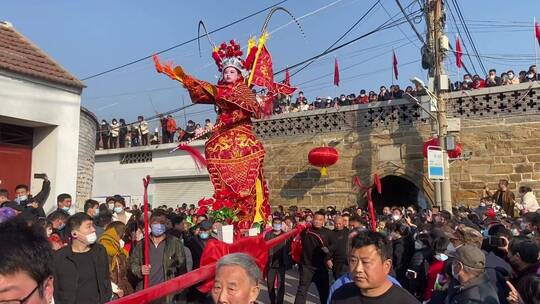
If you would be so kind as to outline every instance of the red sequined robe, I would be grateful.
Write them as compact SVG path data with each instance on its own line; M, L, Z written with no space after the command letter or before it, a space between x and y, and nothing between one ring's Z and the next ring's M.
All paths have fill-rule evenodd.
M182 80L194 103L209 104L216 104L219 110L215 129L205 145L205 154L210 178L215 190L215 196L233 200L241 211L240 216L240 227L249 228L256 217L257 213L265 221L270 212L268 188L263 175L263 164L265 152L262 143L253 135L251 117L261 117L261 110L254 94L242 79L233 84L219 85L215 86L207 82L196 79L188 75L183 75ZM257 198L259 198L259 207L257 211Z

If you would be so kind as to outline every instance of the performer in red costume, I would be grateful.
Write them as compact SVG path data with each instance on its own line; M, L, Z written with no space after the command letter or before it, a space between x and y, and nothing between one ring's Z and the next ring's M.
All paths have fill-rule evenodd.
M271 211L268 200L269 195L267 186L263 174L263 164L265 153L264 147L253 133L251 118L262 118L263 106L258 103L254 94L246 83L254 54L249 54L245 62L241 57L242 53L239 45L232 40L229 45L224 43L218 48L214 49L213 56L222 76L216 85L197 79L185 73L180 66L172 68L170 64L163 66L155 55L154 58L157 70L180 82L188 90L193 103L208 104L215 104L219 110L216 125L209 140L205 143L205 154L210 178L215 190L214 198L232 201L240 211L238 228L250 228L253 223L265 220Z

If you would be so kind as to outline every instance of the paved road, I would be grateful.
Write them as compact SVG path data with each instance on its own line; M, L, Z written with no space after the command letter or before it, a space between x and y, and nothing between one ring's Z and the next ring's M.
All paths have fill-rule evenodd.
M286 272L285 290L285 294L284 303L294 303L295 296L297 289L299 281L298 276L298 269L294 268ZM309 290L307 298L307 304L316 304L320 303L317 291L313 282ZM262 303L269 303L269 298L266 286L266 283L261 284L261 292L257 300Z

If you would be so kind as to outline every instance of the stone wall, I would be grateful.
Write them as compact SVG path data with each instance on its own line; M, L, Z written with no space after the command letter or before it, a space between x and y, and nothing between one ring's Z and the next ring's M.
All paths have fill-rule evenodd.
M423 191L430 202L434 203L434 185L427 179L426 166L422 153L423 142L431 136L431 122L419 107L406 100L391 101L298 113L284 114L256 122L255 131L263 141L267 152L265 163L265 174L270 188L272 205L299 205L317 208L330 205L345 206L364 201L358 190L353 187L353 178L358 175L366 184L374 173L382 177L394 175L407 179ZM536 83L493 88L466 92L448 93L449 117L461 118L461 131L454 133L466 152L473 152L470 160L456 160L451 163L452 196L454 203L477 204L485 185L495 190L497 181L502 178L509 179L513 190L522 185L529 185L540 195L540 85ZM335 147L341 155L336 165L329 167L329 177L321 177L319 171L308 163L307 156L311 149L323 145Z
M77 169L76 198L78 210L83 210L84 201L91 198L93 181L95 157L96 138L96 134L98 126L98 121L94 114L83 107L81 107L80 119L79 140L78 162Z

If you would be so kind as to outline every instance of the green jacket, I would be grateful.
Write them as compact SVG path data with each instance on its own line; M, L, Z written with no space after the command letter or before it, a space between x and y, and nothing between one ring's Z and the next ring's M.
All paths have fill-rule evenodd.
M163 266L166 281L176 277L187 272L186 257L181 241L177 238L168 234L164 240L165 244L163 263L162 268ZM144 258L144 241L138 242L129 259L130 268L132 273L140 280L137 285L136 290L142 290L144 282L141 267L145 263ZM184 292L178 292L180 293L168 295L164 303L175 303L174 300L180 300L184 298Z

